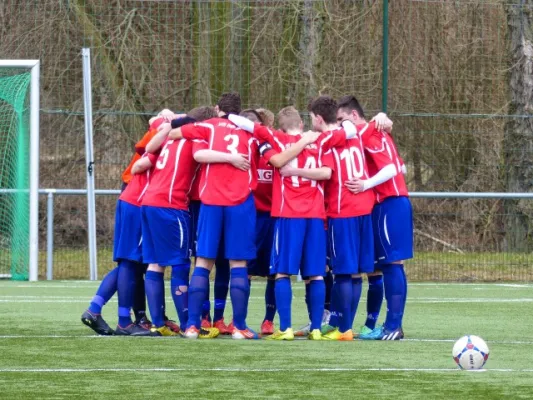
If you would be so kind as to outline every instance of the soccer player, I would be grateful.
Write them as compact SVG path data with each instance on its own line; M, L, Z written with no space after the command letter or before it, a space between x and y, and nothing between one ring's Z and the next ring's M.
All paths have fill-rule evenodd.
M240 96L235 93L224 93L217 103L219 117L199 123L191 124L172 130L169 135L170 140L184 138L206 142L209 149L237 156L242 154L251 166L250 170L245 171L228 164L218 163L208 163L202 170L202 178L200 184L200 197L202 202L198 225L198 240L196 265L191 279L189 293L189 321L184 336L188 338L198 338L200 334L200 320L202 304L207 297L209 275L217 256L220 240L224 237L224 257L228 259L230 264L230 295L233 307L234 330L231 336L235 339L257 339L259 335L247 327L246 320L249 286L246 262L255 258L255 207L252 192L256 185L255 168L255 155L257 151L255 142L250 134L238 128L224 117L229 113L239 113L241 106ZM195 153L195 158L200 162L204 162Z
M404 337L402 324L407 292L407 282L403 262L413 257L413 230L412 209L403 173L403 164L390 133L392 126L390 120L385 124L378 121L367 123L361 106L354 96L345 96L339 100L338 121L349 120L355 124L363 142L370 178L364 179L355 177L346 181L346 187L354 193L374 190L377 202L372 213L375 249L376 268L382 271L387 307L387 315L384 325L371 329L379 314L382 298L379 292L379 277L369 277L369 291L367 304L368 318L360 335L360 339L398 340Z
M331 148L333 162L330 166L334 172L325 185L326 212L328 217L328 252L329 264L334 274L333 309L336 316L334 325L335 329L325 334L326 339L353 341L352 327L361 293L362 282L361 273L373 272L374 268L372 223L371 214L374 204L374 194L370 191L355 194L349 191L343 182L357 178L368 178L368 173L361 136L357 135L340 146ZM311 103L309 108L313 129L325 133L340 130L337 124L337 103L332 97L320 96Z
M193 157L193 152L198 150L198 158L203 149L204 156L212 162L232 162L238 167L242 165L248 169L248 163L239 155L219 153L215 154L208 150L206 155L204 143L196 144L185 139L177 140L169 139L167 130L157 134L147 146L147 151L152 152L161 149L151 184L143 200L142 210L143 218L143 255L150 264L146 276L146 291L153 324L152 333L162 336L171 336L175 334L164 326L162 307L164 301L163 266L172 265L171 284L172 295L183 329L188 319L188 294L190 263L190 248L192 236L189 209L189 195L194 177L198 170L198 165ZM190 111L188 116L180 119L182 124L209 119L215 114L211 107L201 107ZM204 335L208 336L214 332L204 331Z
M275 292L277 309L280 319L280 329L268 338L274 340L294 340L294 334L291 324L291 313L292 291L290 277L300 272L310 280L311 329L308 338L312 340L323 340L320 330L324 310L325 290L323 278L326 262L326 237L324 227L325 213L322 181L331 178L331 168L322 165L324 153L328 151L330 147L344 143L347 138L355 135L355 128L348 135L343 131L321 134L316 141L308 146L291 162L291 166L299 170L299 176L281 177L279 170L275 170L274 177L272 215L277 217L270 272L276 274ZM231 115L230 120L242 128L253 133L258 140L267 142L278 151L283 151L301 139L303 123L297 110L293 107L286 107L279 112L278 119L280 127L284 131L273 131L239 116Z

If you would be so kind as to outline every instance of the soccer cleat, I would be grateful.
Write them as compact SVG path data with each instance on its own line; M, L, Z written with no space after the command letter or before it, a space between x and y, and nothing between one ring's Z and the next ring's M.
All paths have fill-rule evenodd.
M125 327L122 327L118 325L117 326L115 331L115 335L128 336L153 336L150 330L143 328L142 326L133 324L133 323Z
M310 331L308 335L308 339L311 340L326 340L319 329L313 329L315 330Z
M180 328L178 324L174 321L169 319L166 319L164 323L166 327L167 327L172 331L177 334L181 333L180 332Z
M324 335L335 330L337 328L328 324L324 325L322 325L320 330L323 335Z
M219 320L218 320L213 323L213 327L218 329L221 335L228 335L232 334L233 330L234 329L230 329L230 326L233 326L231 322L229 326L225 325L224 320L224 318L223 318Z
M169 327L165 325L163 326L158 328L154 326L150 329L150 333L154 336L178 336L178 334L169 328Z
M211 321L206 318L203 318L201 322L201 327L205 329L213 327Z
M382 332L381 334L382 329L381 325L376 327L372 330L366 326L362 326L361 328L358 336L360 340L378 340L381 338Z
M308 324L298 329L294 334L295 336L299 337L303 337L308 335L310 331L310 323L308 323Z
M114 333L113 331L102 317L101 314L93 314L87 310L82 314L81 319L82 323L94 330L97 334L102 335L113 335Z
M139 319L135 321L135 324L140 326L145 329L150 330L152 326L152 322L145 316L144 316Z
M377 340L380 340L385 341L385 340L389 341L399 340L404 338L404 334L402 329L401 327L396 329L396 330L391 331L387 330L383 327L382 326L381 334L381 338Z
M217 328L210 328L204 329L206 328L197 329L196 327L192 326L188 328L187 328L185 332L183 334L184 337L188 339L212 339L216 338L219 334L220 333Z
M347 330L346 332L342 333L337 329L339 328L335 328L335 329L324 335L323 334L323 338L327 340L348 341L353 341L354 337L352 330Z
M285 340L289 341L294 340L294 336L295 336L294 332L292 328L288 328L284 331L279 330L274 333L266 338L268 340Z
M232 333L232 338L235 339L240 340L245 339L252 340L256 340L260 338L258 334L254 331L248 328L241 330L234 328L233 332Z
M273 321L264 320L261 326L261 334L264 335L272 335L274 332L274 326Z

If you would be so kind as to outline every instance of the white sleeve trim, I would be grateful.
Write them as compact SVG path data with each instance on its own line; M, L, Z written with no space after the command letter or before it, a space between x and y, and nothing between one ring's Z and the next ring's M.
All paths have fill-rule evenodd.
M347 120L346 120L342 122L342 126L343 128L346 133L346 139L351 139L355 137L357 133L357 130L355 126L351 121Z
M228 117L229 120L240 128L249 132L252 133L254 132L254 122L253 122L246 118L238 115L232 114L231 113Z
M375 175L367 180L363 180L363 190L365 191L375 187L383 183L396 176L397 172L396 167L392 164L388 164L383 168Z

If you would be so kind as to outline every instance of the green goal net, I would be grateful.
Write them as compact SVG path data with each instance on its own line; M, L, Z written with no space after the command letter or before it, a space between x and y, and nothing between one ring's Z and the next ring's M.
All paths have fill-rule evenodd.
M27 70L12 68L0 68L0 278L10 278L14 280L27 280L29 265L29 159L29 118L30 114L29 103L29 86L32 74Z

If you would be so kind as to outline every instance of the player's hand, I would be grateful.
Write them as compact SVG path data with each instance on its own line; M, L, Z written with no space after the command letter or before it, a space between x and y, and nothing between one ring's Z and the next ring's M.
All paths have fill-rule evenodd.
M286 177L295 176L296 174L296 169L287 164L280 169L279 170L281 176Z
M371 121L375 121L376 129L380 131L384 130L389 121L389 119L385 113L381 112L374 116Z
M364 181L356 178L351 180L345 181L345 185L351 192L355 194L360 193L364 191Z
M157 134L161 133L162 134L168 134L172 128L170 123L168 122L164 122L166 123L161 124L158 129Z
M306 144L310 144L315 142L321 134L321 132L310 131L306 131L308 132L303 133L302 137L300 140L304 142Z
M230 157L230 162L234 167L243 171L248 171L250 168L250 163L247 157L241 154L231 154Z

